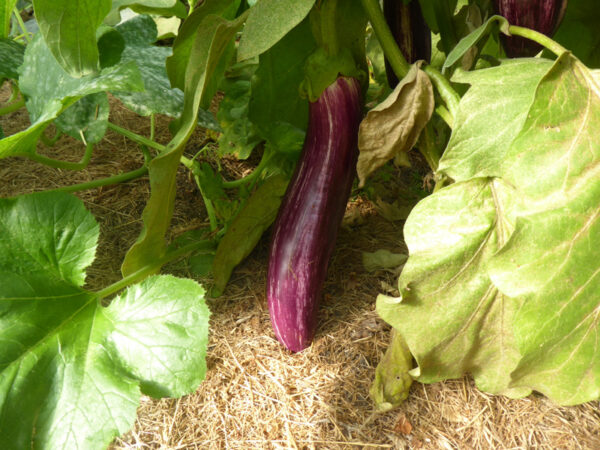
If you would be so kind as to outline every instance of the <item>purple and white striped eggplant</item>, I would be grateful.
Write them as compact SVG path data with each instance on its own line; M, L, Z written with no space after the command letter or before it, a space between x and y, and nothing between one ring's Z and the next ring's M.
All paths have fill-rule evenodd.
M352 186L358 153L357 143L358 129L362 114L362 99L360 83L354 78L340 77L325 89L316 102L310 103L308 128L303 150L281 206L274 227L270 249L267 286L267 298L272 323L277 339L291 351L298 352L310 346L316 330L318 306L330 259Z
M511 25L515 25L532 29L551 37L557 29L564 14L567 4L567 0L494 0L494 5L496 13L506 18ZM543 49L539 44L530 40L517 36L506 36L502 36L504 46L507 56L512 57L524 57L533 56Z

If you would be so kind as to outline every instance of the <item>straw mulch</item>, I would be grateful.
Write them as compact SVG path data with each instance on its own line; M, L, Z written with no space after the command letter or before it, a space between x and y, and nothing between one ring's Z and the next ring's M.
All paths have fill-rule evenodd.
M133 429L112 444L115 449L153 448L172 449L349 449L353 448L474 449L544 448L551 449L600 449L600 402L561 408L537 394L518 401L479 392L469 377L430 385L413 384L409 399L398 409L384 414L376 413L367 393L377 364L387 345L390 330L374 313L375 296L396 284L393 275L384 272L366 273L361 261L361 252L383 248L402 252L401 223L390 223L378 215L369 201L359 198L350 203L330 269L321 309L319 331L313 346L300 354L290 354L279 345L272 333L264 293L267 253L266 238L234 274L231 282L222 298L208 300L212 313L207 378L194 394L178 399L155 400L144 397ZM117 280L122 257L139 233L141 212L149 193L147 176L134 181L78 194L100 222L101 238L96 260L88 272L88 287L99 288ZM79 172L51 169L20 158L0 159L0 197L4 197L99 178L135 169L143 162L136 145L110 131L97 147L89 168ZM192 179L181 169L172 232L173 236L206 223L205 211ZM149 119L139 118L114 102L110 120L123 127L148 135ZM63 159L79 160L82 145L68 138L62 138L52 151ZM24 110L0 118L6 136L28 126L27 114ZM157 141L168 142L167 119L158 120ZM185 263L177 262L164 269L177 275L189 276ZM192 155L204 137L198 131L187 148ZM248 167L228 161L232 176L239 176ZM6 89L2 91L0 101L6 101Z

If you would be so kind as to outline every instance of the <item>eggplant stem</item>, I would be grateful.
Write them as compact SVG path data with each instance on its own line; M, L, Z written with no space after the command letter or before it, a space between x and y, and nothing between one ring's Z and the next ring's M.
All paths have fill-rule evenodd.
M568 51L567 49L556 42L549 37L544 34L532 29L527 28L514 25L510 25L508 29L509 34L526 38L536 42L551 51L558 56Z

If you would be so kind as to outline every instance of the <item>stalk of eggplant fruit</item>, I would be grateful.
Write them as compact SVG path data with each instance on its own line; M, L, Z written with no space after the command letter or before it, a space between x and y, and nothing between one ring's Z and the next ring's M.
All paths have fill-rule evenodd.
M274 226L270 248L267 287L267 298L273 329L278 340L291 351L297 352L309 347L316 331L318 306L330 259L352 186L358 154L357 140L359 123L362 117L362 99L361 86L355 77L339 77L324 90L317 100L309 104L309 124L302 152L282 203Z
M567 5L567 0L494 0L494 5L496 13L506 18L510 24L533 29L550 37L554 34L562 19ZM533 56L542 50L542 46L537 43L525 38L517 36L508 36L502 35L501 37L506 54L510 57L528 57Z

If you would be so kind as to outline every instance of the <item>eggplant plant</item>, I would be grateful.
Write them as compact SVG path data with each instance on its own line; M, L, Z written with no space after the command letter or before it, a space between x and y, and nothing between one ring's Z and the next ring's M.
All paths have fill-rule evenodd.
M227 284L236 266L271 229L266 297L276 339L295 353L319 339L318 307L338 229L350 192L365 196L379 169L394 160L406 164L408 152L418 150L427 164L433 192L412 209L402 232L410 253L398 277L398 297L383 295L377 299L377 313L394 328L392 344L375 376L372 394L379 408L388 410L406 397L412 380L430 383L471 373L482 391L519 398L537 390L559 404L570 405L600 398L600 363L597 350L600 272L596 249L600 241L598 152L600 40L596 40L600 14L595 1L496 1L498 15L490 17L486 1L386 2L382 11L379 0L206 0L200 3L87 0L85 10L77 1L35 0L33 4L8 0L0 10L0 77L12 93L0 116L25 108L31 120L25 128L0 139L0 159L17 157L60 170L81 170L93 163L94 147L109 129L139 144L145 163L133 171L45 192L0 199L0 448L102 448L132 426L140 396L179 396L194 391L205 375L209 311L204 301L205 289L196 281L158 274L165 263L181 258L215 296L228 294ZM85 271L93 259L98 237L98 224L72 193L146 177L151 193L141 217L142 230L122 261L122 279L94 291L84 288ZM196 183L207 225L168 242L176 195L176 173L183 167ZM149 137L111 122L109 95L149 121ZM79 162L48 157L43 148L56 146L61 135L80 144L82 156ZM220 157L259 160L250 174L231 180L221 170ZM172 137L166 145L154 140L155 114L171 117ZM206 129L200 149L187 144L197 127ZM180 24L160 36L157 25L166 16ZM534 58L504 58L497 35L505 36L508 56L543 54ZM468 71L455 64L477 44ZM384 81L386 63L399 82ZM222 100L216 117L210 110L216 95ZM374 32L366 46L367 21ZM46 136L52 124L57 136Z

